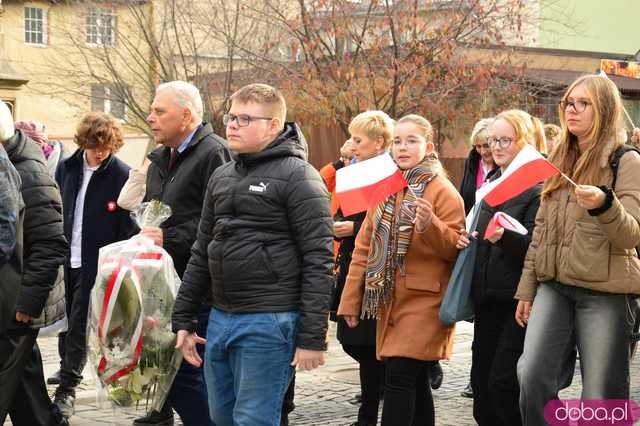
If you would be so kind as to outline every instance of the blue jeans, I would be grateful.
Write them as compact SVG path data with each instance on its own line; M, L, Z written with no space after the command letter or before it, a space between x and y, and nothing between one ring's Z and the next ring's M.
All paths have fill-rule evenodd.
M214 308L210 312L204 366L211 418L217 426L278 426L280 422L282 402L294 370L290 365L295 351L295 342L299 313L295 311L289 312L240 314L227 313Z
M517 371L520 387L520 409L524 426L545 425L543 410L547 402L558 397L558 391L564 386L567 361L573 355L574 347L578 348L583 386L581 399L629 399L629 353L635 314L630 308L631 297L623 294L604 293L548 281L539 285L526 331L523 353L518 362Z

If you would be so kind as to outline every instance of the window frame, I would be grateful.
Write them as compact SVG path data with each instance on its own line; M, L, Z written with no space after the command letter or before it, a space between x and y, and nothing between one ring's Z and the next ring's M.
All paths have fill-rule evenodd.
M114 85L106 83L92 83L90 87L91 93L91 103L90 110L93 112L104 112L112 115L117 120L122 123L126 123L128 120L128 110L125 98L117 99L114 95ZM122 115L120 116L114 114L114 110L118 111L118 106L113 104L120 104L121 106Z
M85 42L87 46L94 47L113 47L116 45L117 35L117 16L115 8L106 6L108 7L91 6L89 7L84 20ZM110 26L104 28L110 28L111 30L109 35L106 39L100 30L105 24L100 25L97 19L108 17L110 18ZM93 18L95 22L89 22Z
M47 14L48 10L44 8L28 4L23 7L24 13L23 17L24 33L24 43L31 46L45 46L48 44L47 29ZM27 29L27 22L29 21L34 23L38 23L38 19L31 16L27 17L27 11L41 11L41 19L42 26L41 28L42 42L38 42L30 41L26 38L28 34L37 36L39 34L31 28Z

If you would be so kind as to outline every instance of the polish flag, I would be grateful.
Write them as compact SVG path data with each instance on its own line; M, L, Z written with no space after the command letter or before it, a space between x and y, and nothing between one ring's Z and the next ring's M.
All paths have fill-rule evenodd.
M389 196L403 189L408 185L401 172L389 154L385 153L376 157L336 170L336 191L342 212L347 216L363 211L383 201Z
M560 170L546 159L534 148L530 145L526 144L499 178L481 187L476 193L476 203L478 203L483 199L492 207L499 205L510 199L519 195L523 192L550 177L561 174Z
M493 234L498 226L499 227L518 233L525 236L528 232L526 228L517 220L509 215L503 212L496 212L488 224L484 236L484 240L487 240L489 236Z

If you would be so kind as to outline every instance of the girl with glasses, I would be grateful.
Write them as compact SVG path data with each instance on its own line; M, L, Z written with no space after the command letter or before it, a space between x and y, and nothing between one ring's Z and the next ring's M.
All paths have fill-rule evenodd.
M515 297L519 300L515 320L526 329L524 350L518 364L521 415L525 425L546 424L543 413L546 404L557 397L562 384L563 366L571 356L576 344L580 355L583 400L629 399L629 360L634 311L631 307L636 294L640 294L640 264L635 248L640 242L640 154L628 151L620 160L615 188L611 188L614 178L610 162L612 155L624 142L622 101L616 85L607 78L592 75L579 78L568 88L560 104L559 114L563 137L548 159L579 186L574 186L563 177L555 176L545 182L535 228Z
M530 242L542 185L538 185L494 208L484 202L480 204L477 231L473 233L479 238L472 285L472 295L475 307L474 334L471 378L474 398L473 411L476 422L481 426L516 426L521 424L519 406L519 388L516 372L517 361L522 351L525 332L516 322L513 313L516 307L514 296L519 280L525 255ZM498 179L526 144L536 147L538 142L537 131L531 116L521 110L511 110L499 113L489 127L489 139L494 160L499 167L491 180ZM498 212L503 212L516 219L527 229L528 233L524 235L498 227L485 241L484 236L490 220ZM471 243L466 232L463 228L456 248L464 249Z
M462 199L448 179L434 151L432 125L424 118L413 114L399 119L395 126L391 152L409 185L406 189L390 196L376 207L369 209L356 240L353 256L338 312L350 327L355 327L362 318L377 318L376 337L376 356L385 363L384 404L382 418L382 426L435 425L435 417L433 399L428 384L431 361L449 358L452 352L454 326L446 325L439 320L439 308L457 255L456 242L458 238L457 231L464 223L464 212Z

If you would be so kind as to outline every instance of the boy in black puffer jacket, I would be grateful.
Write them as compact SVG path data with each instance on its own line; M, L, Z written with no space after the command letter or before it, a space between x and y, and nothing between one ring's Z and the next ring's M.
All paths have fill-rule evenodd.
M209 183L198 233L174 309L173 326L186 360L197 366L203 362L195 350L195 344L205 341L194 333L194 318L202 300L211 292L213 302L207 335L205 375L209 391L209 409L215 424L279 425L283 397L295 367L308 370L323 364L331 288L333 234L328 195L320 176L306 161L306 143L297 125L284 122L286 107L282 94L268 85L252 84L241 89L231 97L231 108L224 118L229 146L235 153L235 160L216 169Z

